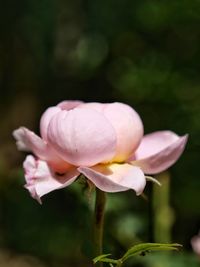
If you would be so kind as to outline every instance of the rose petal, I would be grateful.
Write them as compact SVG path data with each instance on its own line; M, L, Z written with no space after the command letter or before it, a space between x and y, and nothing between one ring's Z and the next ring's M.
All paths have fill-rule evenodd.
M58 104L57 107L61 108L63 110L70 110L75 108L82 104L83 104L83 102L78 100L71 100L67 101L63 101Z
M83 109L87 108L95 110L103 114L103 111L107 104L95 102L91 102L89 103L84 103L78 107L81 108L85 108Z
M40 197L54 190L60 189L65 187L69 185L73 182L74 182L77 177L79 173L74 167L65 174L60 176L55 174L49 167L47 163L45 161L37 160L33 157L34 156L29 155L24 162L23 166L25 171L25 175L26 183L25 188L28 189L32 197L39 201L41 204L41 200Z
M161 131L146 135L145 135L140 145L136 151L134 157L135 157L135 161L130 160L133 165L141 167L144 172L150 174L155 174L164 171L176 162L182 153L184 149L188 139L188 135L180 137L174 133L169 131Z
M43 114L40 121L40 129L41 135L44 140L47 140L47 129L50 121L52 117L60 111L63 110L70 110L77 107L78 106L84 103L81 101L71 100L73 101L64 101L60 102L57 106L48 108Z
M45 142L38 136L33 132L24 127L21 127L13 131L13 135L16 140L16 144L18 149L22 151L31 151L35 154L40 157L40 156L42 157L46 154L47 146L46 142Z
M144 175L140 168L131 165L126 163L125 164L121 164L113 163L115 164L101 165L97 165L93 167L90 168L86 167L80 167L78 168L79 172L85 175L88 179L94 183L96 187L97 187L103 191L108 192L116 192L123 191L131 189L135 190L137 195L141 194L143 191L146 184L146 180Z
M143 125L141 120L137 112L129 106L125 104L121 103L114 103L110 104L107 104L103 111L103 112L106 117L110 121L116 132L117 136L117 149L115 157L114 156L113 161L122 162L128 159L130 156L136 149L141 141L143 134Z
M25 130L24 132L24 127L21 127L19 128L15 130L14 130L12 134L16 141L16 145L18 150L23 151L31 151L31 149L28 145L28 143L26 139Z
M69 163L68 163L58 156L57 152L52 148L43 140L33 132L24 127L20 127L20 128L14 131L13 134L14 138L16 139L16 143L19 150L32 152L39 158L48 162L55 171L61 171L61 172L65 171L70 167Z
M57 107L51 107L47 109L43 114L40 121L40 131L41 135L44 140L47 140L47 132L48 126L50 121L54 115L61 111L61 108Z
M101 114L94 110L77 108L69 111L62 111L55 115L50 122L48 130L48 141L54 148L63 159L72 164L78 166L82 165L85 166L91 166L104 161L109 161L113 157L115 153L116 143L116 135L114 130L112 126L106 118Z
M110 122L114 128L117 136L117 148L116 153L112 161L118 162L122 162L128 159L130 156L136 149L141 141L143 134L143 125L141 120L139 116L134 109L127 105L122 103L117 103L103 104L93 102L95 103L87 103L80 106L80 108L86 108L93 109L103 114Z

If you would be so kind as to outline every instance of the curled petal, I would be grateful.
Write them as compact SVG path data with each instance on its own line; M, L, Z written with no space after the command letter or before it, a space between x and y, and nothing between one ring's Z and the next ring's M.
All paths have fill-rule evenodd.
M70 110L75 108L82 104L83 104L83 102L78 100L70 100L72 101L68 100L70 101L63 101L58 104L57 107L61 108L63 110Z
M47 140L47 132L48 126L50 121L54 115L61 111L61 108L57 107L51 107L47 109L43 114L40 121L40 131L41 135L44 140Z
M30 151L37 155L39 157L44 157L45 153L46 155L47 146L46 142L45 142L38 136L33 132L24 127L21 127L13 131L13 135L16 140L16 144L18 149L22 151Z
M12 132L14 139L15 137L17 149L21 151L27 151L27 152L31 151L31 149L28 142L27 141L26 135L25 134L25 130L23 130L27 128L21 127L13 131L13 134Z
M13 134L14 138L16 139L16 143L19 150L32 152L39 158L48 162L55 171L65 171L71 166L61 158L58 155L55 150L51 147L43 140L33 132L24 127L20 127L20 128L14 131Z
M126 163L122 164L112 163L114 164L102 165L97 165L93 167L90 168L86 167L80 167L78 168L79 172L85 175L88 179L94 183L96 187L97 187L103 191L108 192L116 192L123 191L131 189L135 190L136 194L139 195L142 193L146 184L146 180L144 175L140 168L131 165Z
M77 108L69 111L62 111L55 115L50 122L48 130L48 141L62 158L66 161L76 166L92 166L98 163L111 160L115 153L116 145L116 135L114 130L112 126L106 118L101 114L94 110Z
M151 174L155 174L164 171L176 162L182 153L184 149L188 139L188 135L180 137L174 133L169 131L160 131L151 134L145 135L140 145L136 151L134 157L133 161L130 160L131 164L138 166L146 173Z
M80 173L74 168L70 169L67 173L60 175L58 175L51 170L46 162L41 160L37 160L32 156L30 155L26 157L26 158L23 165L25 171L25 175L26 183L25 187L30 193L32 197L36 199L39 203L41 203L41 199L40 198L44 195L54 190L60 189L65 187L69 185L73 182L74 182L77 177Z

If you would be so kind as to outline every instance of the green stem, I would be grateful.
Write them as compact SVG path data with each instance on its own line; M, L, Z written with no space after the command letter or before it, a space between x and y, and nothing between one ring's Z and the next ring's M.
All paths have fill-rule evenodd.
M94 240L95 252L95 256L97 256L103 254L103 236L104 222L104 218L106 199L106 193L97 188L96 187L96 192L95 211L94 230ZM104 265L101 263L99 263L98 267L102 267Z
M153 189L152 194L153 205L154 223L154 232L155 242L160 242L170 243L171 241L171 233L174 220L174 215L173 210L170 205L170 180L171 180L169 172L166 171L157 175L158 180L161 182L162 186L160 187L153 185Z
M120 259L119 259L117 264L116 267L121 267L123 263L124 262Z

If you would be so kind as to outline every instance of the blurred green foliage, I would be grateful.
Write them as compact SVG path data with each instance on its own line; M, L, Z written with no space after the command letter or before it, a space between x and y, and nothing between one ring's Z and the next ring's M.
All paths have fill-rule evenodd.
M24 156L17 151L11 135L12 130L22 125L38 131L39 117L46 107L64 99L81 99L87 101L121 101L132 105L140 114L143 120L146 133L157 130L170 129L181 135L187 132L190 136L186 150L178 163L171 169L170 188L168 201L173 210L173 224L170 234L172 241L182 243L188 252L183 255L163 256L152 256L151 261L138 259L137 266L196 266L195 256L191 253L190 240L200 227L199 200L200 181L198 172L200 140L200 44L200 2L196 0L176 0L172 1L160 0L122 0L37 0L15 1L1 2L0 15L0 80L1 96L0 109L1 115L0 148L0 247L19 253L27 253L40 258L50 266L62 266L66 261L73 266L87 265L87 258L91 253L91 227L93 202L83 195L79 185L73 185L66 189L54 192L44 198L42 207L33 201L22 188L24 182L21 167ZM134 242L147 241L154 236L153 230L154 218L151 202L135 196L132 191L109 196L106 220L105 253L111 251L119 257ZM149 197L153 194L150 185L145 192ZM165 221L172 220L166 216ZM156 240L162 243L166 240Z

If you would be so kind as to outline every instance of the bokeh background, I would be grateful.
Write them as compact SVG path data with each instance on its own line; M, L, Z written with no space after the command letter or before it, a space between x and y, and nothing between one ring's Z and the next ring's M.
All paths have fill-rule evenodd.
M179 242L185 246L180 253L154 254L136 258L134 262L130 261L127 266L159 267L198 266L200 263L192 251L190 243L191 237L196 234L200 228L200 180L199 176L200 116L200 2L196 0L67 0L10 0L1 2L0 13L0 153L0 267L34 267L91 266L92 237L93 195L89 195L82 185L75 183L66 189L53 192L43 198L43 206L35 202L23 188L24 182L22 164L25 154L18 152L11 132L22 125L38 132L40 116L47 107L56 104L63 99L78 99L86 101L112 102L116 101L128 103L138 111L143 120L146 133L158 130L170 129L181 135L189 132L189 141L184 153L178 162L168 171L156 177L164 183L161 188L148 184L145 193L148 200L135 196L134 192L116 193L108 196L104 253L112 253L113 257L119 257L131 245L138 242Z

